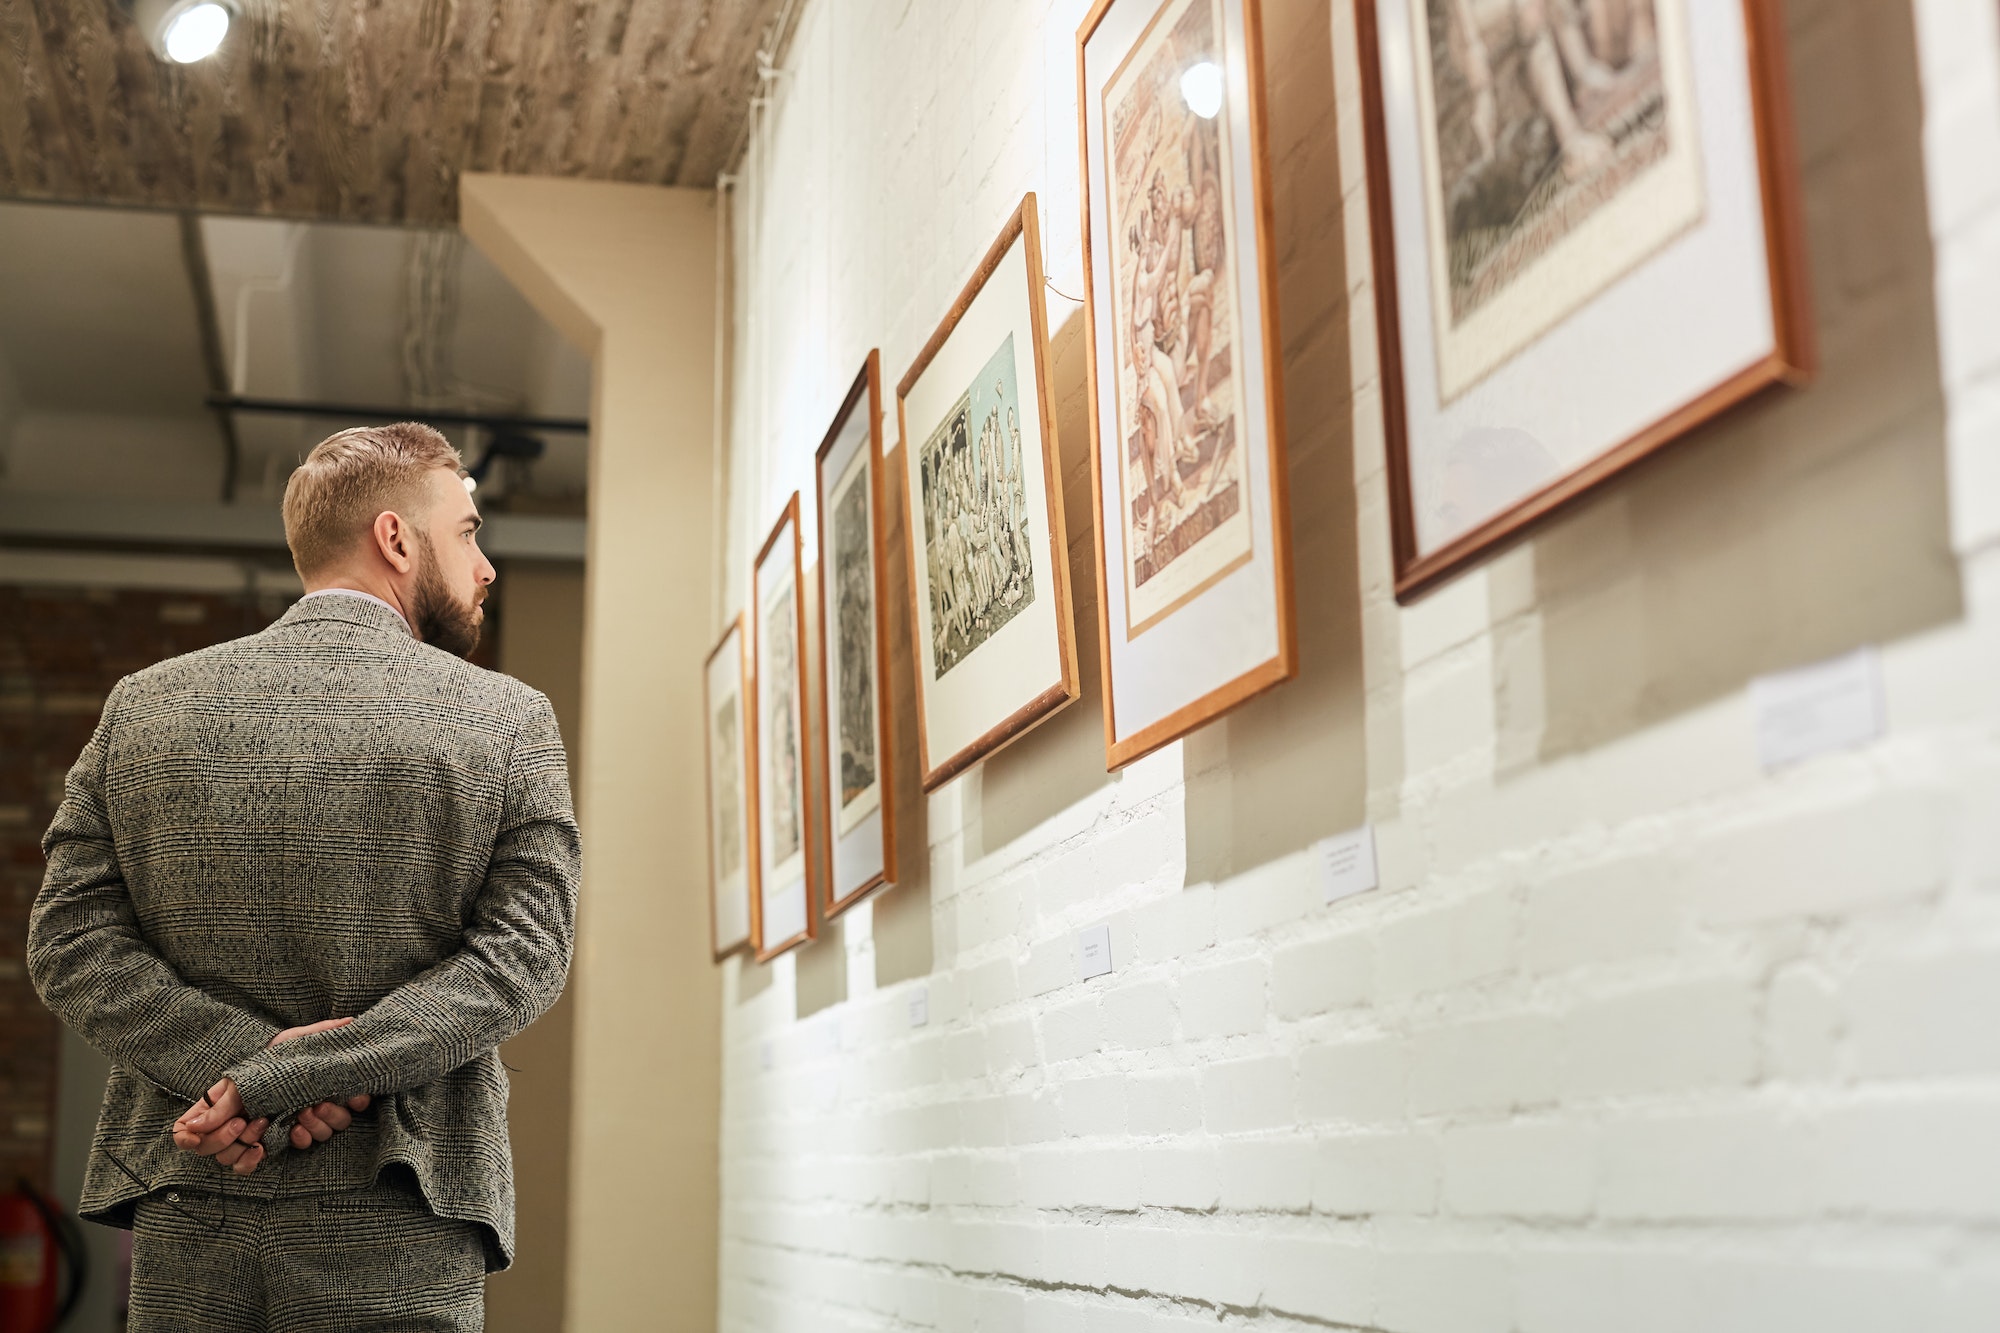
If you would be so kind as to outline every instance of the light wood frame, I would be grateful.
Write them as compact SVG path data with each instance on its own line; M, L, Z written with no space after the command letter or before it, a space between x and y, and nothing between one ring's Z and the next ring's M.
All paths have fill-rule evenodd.
M904 451L906 550L909 566L910 614L923 788L927 793L1009 744L1076 699L1080 694L1058 436L1047 367L1047 335L1043 270L1036 194L1025 194L946 315L897 386L899 447ZM929 743L921 611L916 573L922 527L917 488L907 484L911 441L906 414L906 397L937 355L1017 238L1025 238L1035 400L1040 415L1051 578L1056 600L1055 617L1062 678L953 755L933 758Z
M1739 0L1744 15L1774 335L1773 351L1430 554L1418 556L1409 456L1383 83L1376 0L1355 0L1376 319L1389 478L1396 600L1407 603L1526 536L1535 525L1570 506L1601 484L1725 411L1774 386L1805 384L1816 371L1818 358L1805 244L1781 0Z
M879 803L883 869L846 895L839 895L831 855L840 842L833 788L828 785L824 800L831 860L824 885L823 914L830 919L880 887L895 882L894 750L888 674L890 663L887 606L886 515L883 506L884 459L880 349L871 349L815 454L816 498L826 495L826 462L856 410L865 408L870 429L866 451L869 469L870 539L872 553ZM820 618L820 655L817 674L823 728L823 767L831 767L837 739L830 688L832 610L823 597ZM824 587L828 568L827 529L831 516L822 511L816 533L820 578Z
M801 539L799 533L800 495L794 492L772 527L753 562L748 613L751 626L751 670L749 676L749 725L746 731L750 776L749 784L752 885L752 941L756 962L766 962L818 935L818 893L816 885L819 856L816 833L814 772L810 752L808 698L811 676L808 669ZM755 572L764 565L789 522L792 534L791 559L794 584L795 634L798 647L796 670L800 717L801 809L806 907L805 929L777 942L764 939L762 880L760 737L761 609Z
M1112 6L1134 0L1096 0L1076 35L1080 196L1088 411L1091 460L1092 528L1096 565L1100 667L1104 701L1103 720L1107 771L1114 771L1208 723L1295 676L1298 672L1288 477L1286 458L1274 229L1260 0L1224 0L1243 6L1248 90L1251 175L1264 346L1264 391L1267 415L1275 588L1278 605L1278 650L1275 656L1124 739L1117 740L1108 583L1107 535L1104 529L1103 456L1097 405L1100 391L1096 331L1097 317L1091 248L1090 163L1088 144L1086 45ZM1170 0L1151 0L1161 7Z
M731 955L752 949L756 934L757 862L751 842L754 832L755 773L747 747L749 734L751 667L751 651L746 614L739 612L704 660L704 747L707 808L708 890L712 956L718 964ZM718 938L716 865L714 859L715 793L713 788L714 758L712 742L712 702L707 691L708 673L733 634L737 636L737 691L743 722L739 727L739 744L744 745L742 787L745 806L744 851L745 890L750 914L750 932L742 939L724 947Z

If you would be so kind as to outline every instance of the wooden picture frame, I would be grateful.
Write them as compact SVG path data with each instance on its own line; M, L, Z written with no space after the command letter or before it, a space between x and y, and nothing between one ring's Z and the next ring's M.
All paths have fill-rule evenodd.
M716 963L751 946L753 931L751 904L755 889L755 859L750 855L751 783L746 744L750 666L746 616L739 612L705 660L704 701L707 785L709 886L712 954Z
M1632 0L1622 33L1586 31L1584 52L1615 77L1601 103L1627 120L1575 118L1576 153L1551 129L1554 170L1503 227L1475 234L1495 207L1483 188L1501 150L1464 162L1464 130L1452 120L1466 101L1433 90L1436 79L1461 80L1468 46L1455 28L1442 49L1413 17L1423 0L1356 0L1367 177L1397 599L1406 602L1462 572L1673 440L1773 385L1805 383L1817 366L1780 0ZM1552 98L1490 62L1483 35L1478 46L1495 107L1522 105ZM1532 137L1507 138L1510 123L1496 115L1495 144L1533 144ZM1616 109L1644 85L1654 110ZM1414 90L1407 102L1385 103L1386 86ZM1461 168L1446 191L1446 148Z
M751 816L751 859L757 869L751 907L756 960L763 963L817 935L816 892L818 859L816 811L809 751L807 694L809 680L798 493L794 491L759 551L752 569L749 613L753 654L750 692Z
M824 737L820 781L825 800L830 856L822 913L829 919L895 878L894 745L886 675L888 667L886 516L883 506L882 392L879 349L871 349L815 454L818 566L821 589L819 688ZM858 655L863 670L850 677L850 656ZM849 730L861 738L849 763Z
M1007 219L979 266L898 386L898 423L905 475L913 653L923 788L928 792L1010 743L1079 696L1057 434L1047 366L1047 335L1036 197L1031 191ZM956 553L978 549L1008 553L989 560L984 585L963 574L973 566ZM932 558L954 584L931 590ZM946 523L934 540L927 525L927 510ZM960 518L979 533L970 541L957 532ZM1019 387L1031 378L1032 410ZM934 634L933 611L944 624L942 637Z
M1092 493L1107 769L1116 770L1295 676L1297 664L1278 313L1259 0L1097 0L1076 35L1076 54Z

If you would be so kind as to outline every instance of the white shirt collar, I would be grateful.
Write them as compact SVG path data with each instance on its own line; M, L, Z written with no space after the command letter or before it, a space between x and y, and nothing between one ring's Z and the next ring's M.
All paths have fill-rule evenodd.
M391 610L405 625L406 630L410 629L408 621L399 610L383 599L359 590L335 587L318 590L304 594L300 601L322 596L339 595L362 599ZM413 638L415 632L411 630Z

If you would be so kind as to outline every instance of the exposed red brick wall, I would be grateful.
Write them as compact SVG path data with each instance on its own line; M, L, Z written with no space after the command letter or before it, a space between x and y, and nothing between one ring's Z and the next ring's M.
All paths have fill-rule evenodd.
M20 1175L50 1190L59 1037L56 1021L40 1003L25 972L26 920L45 868L39 844L61 795L63 780L98 720L104 699L117 679L158 661L260 630L283 612L291 599L190 593L0 587L0 1192ZM491 666L498 606L475 661Z
M60 797L65 774L89 738L109 689L119 678L154 662L256 631L283 612L285 602L203 594L0 587L0 1183L24 1176L49 1190L58 1043L57 1022L40 1003L25 972L25 939L28 911L41 883L44 865L39 843Z

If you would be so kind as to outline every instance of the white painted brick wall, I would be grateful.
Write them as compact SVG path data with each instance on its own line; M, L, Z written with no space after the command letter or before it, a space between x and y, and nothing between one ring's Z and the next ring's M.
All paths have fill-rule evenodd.
M1172 1333L1220 1327L1438 1333L1987 1333L2000 1326L2000 119L2000 14L1990 0L1786 0L1826 377L1788 405L1757 410L1608 488L1603 500L1407 610L1389 596L1387 504L1349 0L1265 0L1274 138L1292 451L1299 469L1353 468L1359 642L1317 637L1290 698L1349 696L1359 719L1342 772L1301 774L1305 791L1365 790L1384 887L1324 908L1304 838L1250 855L1230 793L1271 745L1227 724L1104 781L1088 771L1098 718L1010 763L1076 795L1021 812L997 807L977 774L944 787L926 808L933 965L922 978L850 976L845 1000L800 1019L799 960L726 968L722 1326L739 1330ZM728 600L782 497L811 487L813 446L866 349L879 343L892 387L1023 190L1039 191L1048 275L1062 293L1080 290L1073 37L1088 0L809 0L740 192ZM1745 688L1751 676L1868 643L1881 647L1891 726L1879 744L1768 775L1758 770ZM1109 924L1116 971L1079 982L1076 931ZM864 912L816 948L847 948L852 973L881 965ZM1299 259L1322 234L1345 248L1346 272ZM1319 836L1360 818L1330 802ZM1345 519L1302 508L1302 533ZM911 1027L909 997L922 986L929 1019ZM1338 114L1309 101L1330 82Z

